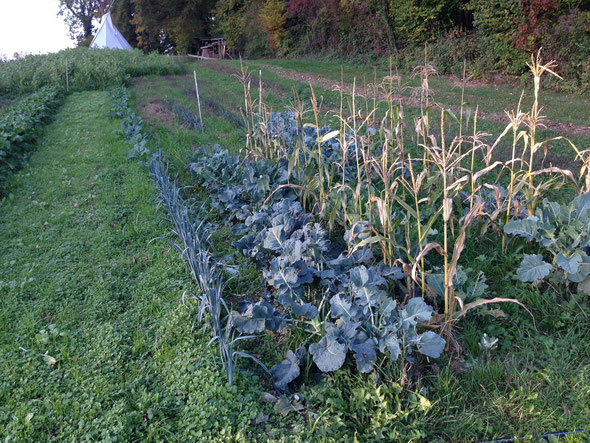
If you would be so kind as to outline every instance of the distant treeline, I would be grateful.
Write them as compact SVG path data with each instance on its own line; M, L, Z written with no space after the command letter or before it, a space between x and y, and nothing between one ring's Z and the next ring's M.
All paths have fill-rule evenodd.
M403 63L412 64L420 59L425 43L439 70L450 72L460 72L464 58L470 62L470 73L477 75L491 71L518 75L526 70L527 54L542 47L546 58L556 59L559 64L558 71L580 85L587 83L590 77L590 0L216 0L118 0L114 5L113 16L116 24L131 43L148 51L196 53L202 36L225 36L232 51L251 57L300 55L330 55L366 59L394 55Z

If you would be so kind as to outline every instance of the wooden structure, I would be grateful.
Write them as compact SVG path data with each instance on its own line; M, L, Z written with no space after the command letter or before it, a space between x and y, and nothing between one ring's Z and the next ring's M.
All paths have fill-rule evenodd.
M223 59L231 57L227 49L226 40L223 38L201 38L200 57L205 58Z

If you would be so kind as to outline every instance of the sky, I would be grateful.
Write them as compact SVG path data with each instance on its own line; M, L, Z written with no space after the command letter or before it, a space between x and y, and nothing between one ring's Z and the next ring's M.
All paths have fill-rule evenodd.
M75 46L74 42L68 37L67 28L62 17L57 16L59 9L59 0L0 0L0 56L5 55L11 58L15 52L36 54L41 53L56 52L62 49Z

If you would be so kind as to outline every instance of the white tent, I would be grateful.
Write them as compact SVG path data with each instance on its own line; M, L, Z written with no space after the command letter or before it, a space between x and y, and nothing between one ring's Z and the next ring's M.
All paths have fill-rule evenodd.
M109 12L103 16L103 20L97 33L90 44L90 48L97 48L120 49L131 50L132 47L114 25Z

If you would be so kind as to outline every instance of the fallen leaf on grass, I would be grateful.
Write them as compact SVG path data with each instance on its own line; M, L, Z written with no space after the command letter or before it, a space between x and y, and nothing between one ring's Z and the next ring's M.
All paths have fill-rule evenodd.
M47 365L47 366L51 367L55 365L57 362L57 360L53 357L47 354L45 354L43 358L43 359Z

